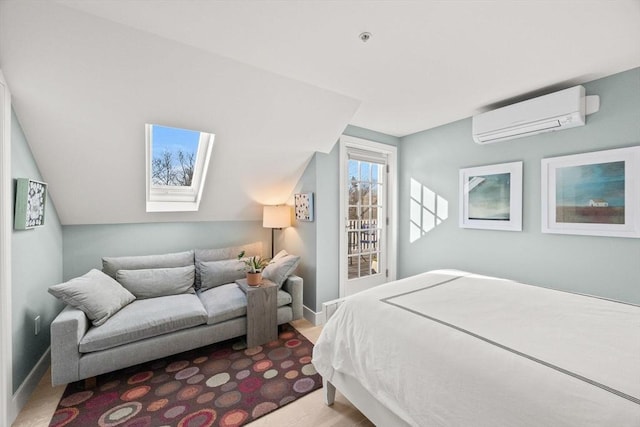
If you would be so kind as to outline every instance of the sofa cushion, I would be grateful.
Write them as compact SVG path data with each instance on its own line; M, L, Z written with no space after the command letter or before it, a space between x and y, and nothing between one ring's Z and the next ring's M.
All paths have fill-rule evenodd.
M227 260L200 262L198 264L200 270L201 280L200 288L202 291L225 284L233 283L238 279L244 278L246 276L245 269L245 264L236 258Z
M268 265L264 269L262 273L263 277L277 284L280 289L287 277L293 273L298 265L301 257L287 254L276 258Z
M135 300L135 296L115 280L97 269L93 269L81 277L72 279L64 283L49 287L48 292L75 308L82 310L93 323L97 326L101 325L120 310Z
M101 326L90 328L80 342L79 350L84 353L106 349L132 342L192 327L205 323L207 319L207 313L198 297L193 294L181 294L147 299L137 300L122 309Z
M194 264L189 266L168 268L130 270L118 270L116 274L116 280L139 299L156 297L188 293L195 293L193 286L194 284L195 268Z
M234 283L230 283L199 292L198 295L207 313L207 324L213 324L238 317L246 315L247 309L247 298L243 291Z
M194 253L196 269L195 287L199 290L201 283L201 279L199 265L200 262L205 262L225 260L236 259L239 254L244 251L246 257L262 255L262 242L256 242L250 244L239 246L228 247L216 249L195 249Z
M227 284L204 291L197 292L208 315L207 324L215 324L227 320L247 315L247 300L246 295L235 283ZM280 289L277 294L277 306L281 307L292 303L292 298L290 294Z
M132 256L120 257L102 257L103 272L114 278L118 270L135 270L144 269L163 268L182 267L194 264L194 251L187 251L183 252L156 255Z

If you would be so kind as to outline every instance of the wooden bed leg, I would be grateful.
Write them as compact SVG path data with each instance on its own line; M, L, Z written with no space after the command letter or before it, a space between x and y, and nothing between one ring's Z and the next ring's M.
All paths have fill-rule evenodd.
M90 390L96 388L97 384L97 379L94 375L94 377L86 378L85 381L85 390Z
M335 394L336 390L335 386L325 379L323 378L324 397L325 403L328 406L334 405L333 404L335 400Z

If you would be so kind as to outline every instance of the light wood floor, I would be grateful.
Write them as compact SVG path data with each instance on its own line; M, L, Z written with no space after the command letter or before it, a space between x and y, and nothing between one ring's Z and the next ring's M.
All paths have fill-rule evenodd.
M323 390L319 389L249 424L252 427L296 427L300 426L317 427L336 427L349 426L368 427L374 425L337 391L335 402L331 407L325 405L323 401ZM14 422L12 427L47 427L56 408L65 386L51 387L50 382L50 372L48 371L43 377L30 399ZM323 327L314 325L304 319L293 321L292 325L311 341L315 343Z

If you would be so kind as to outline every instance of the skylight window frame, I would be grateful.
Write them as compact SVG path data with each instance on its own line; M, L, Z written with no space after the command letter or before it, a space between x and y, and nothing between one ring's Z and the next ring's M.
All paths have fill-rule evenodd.
M189 212L198 211L202 196L216 134L205 132L200 132L197 149L191 186L181 186L159 185L154 184L152 174L153 146L153 126L163 126L155 124L145 124L146 156L146 212Z

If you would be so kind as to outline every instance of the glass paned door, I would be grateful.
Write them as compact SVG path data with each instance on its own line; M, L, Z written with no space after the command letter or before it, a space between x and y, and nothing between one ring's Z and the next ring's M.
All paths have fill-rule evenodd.
M375 153L364 153L360 150L348 151L346 182L342 184L346 186L346 213L345 236L347 249L346 254L347 270L346 294L349 295L386 282L386 222L387 218L386 207L386 158Z
M348 244L348 280L380 273L380 243L384 219L381 215L383 201L380 197L384 183L384 165L350 158L348 162L349 177L348 190L348 220L347 224Z

